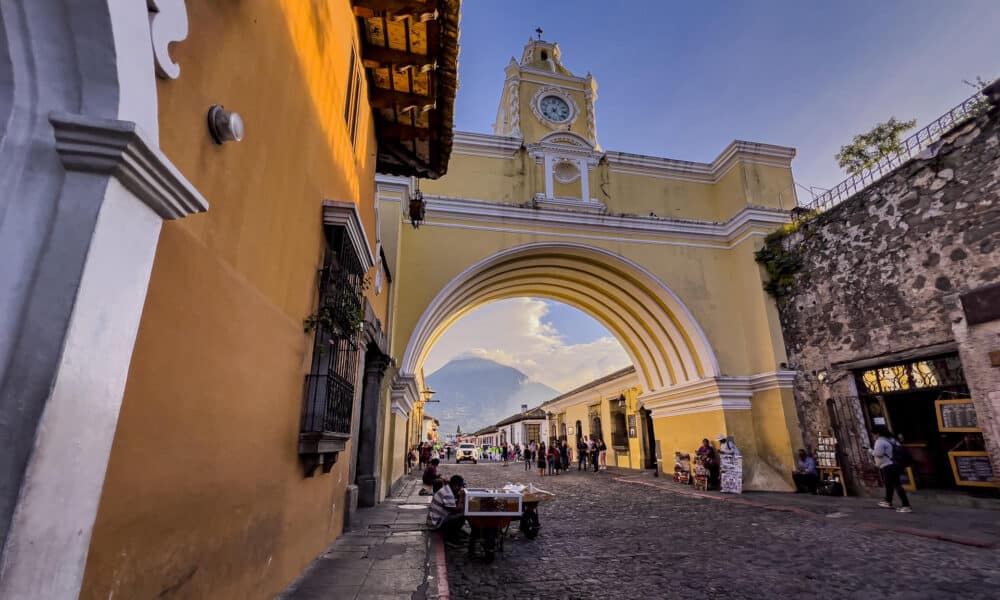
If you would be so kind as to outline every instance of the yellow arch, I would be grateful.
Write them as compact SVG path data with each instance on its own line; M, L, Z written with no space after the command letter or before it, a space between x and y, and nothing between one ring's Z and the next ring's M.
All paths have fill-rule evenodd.
M621 256L602 249L572 243L533 243L502 251L469 267L442 289L424 311L408 341L401 365L402 375L412 375L419 370L432 346L453 323L476 307L505 298L531 296L560 301L578 308L603 324L619 341L632 361L647 390L652 391L719 374L718 363L706 336L687 308L665 284L643 267Z

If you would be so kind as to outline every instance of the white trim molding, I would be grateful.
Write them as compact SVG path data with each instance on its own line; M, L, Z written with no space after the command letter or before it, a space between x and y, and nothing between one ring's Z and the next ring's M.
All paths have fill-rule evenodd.
M577 243L537 242L506 249L471 265L440 290L423 312L407 341L400 367L403 376L412 376L419 371L430 348L452 321L476 305L508 297L533 296L554 299L575 306L600 322L617 338L639 374L639 382L645 389L658 390L705 377L717 377L720 371L718 361L705 333L683 301L654 274L625 256L597 247ZM594 304L594 293L602 297L599 311ZM565 281L568 273L575 281Z
M751 410L751 397L756 393L774 389L792 389L796 375L796 371L772 371L749 376L725 376L713 377L649 392L639 396L640 405L650 411L653 418L722 410Z
M512 231L512 226L533 227L591 233L599 237L614 235L644 235L653 238L677 238L707 240L723 244L732 244L753 228L772 229L791 221L787 211L768 208L746 206L724 223L706 221L642 216L618 216L603 214L598 211L580 212L581 207L598 208L604 206L595 200L585 205L578 199L568 199L577 211L538 211L530 207L479 200L425 195L427 224L432 224L437 220L472 222L497 225ZM641 238L629 241L642 242ZM561 208L554 204L552 208Z
M510 159L519 151L523 144L522 138L518 137L501 136L468 132L455 132L453 140L453 154L493 158L503 158Z
M418 396L419 392L415 377L402 375L397 375L392 383L390 395L391 399L391 408L393 412L402 418L408 418L411 411Z
M114 176L125 187L163 219L168 220L181 218L191 214L207 211L210 204L134 122L106 119L54 111L49 116L56 140L56 149L66 170L108 174Z
M796 154L796 148L738 140L734 140L710 164L614 151L605 152L588 141L594 164L603 156L607 158L610 172L701 183L716 183L738 163L790 169ZM497 158L512 159L524 143L522 138L465 132L455 132L453 154ZM564 131L556 131L542 139L539 143L529 145L529 150L551 150L548 146L540 147L550 136L569 133ZM573 147L563 143L554 149L566 151Z
M323 204L323 225L344 227L365 272L369 271L375 264L375 259L356 205L352 202L325 200Z
M710 164L610 151L606 155L611 172L704 183L717 183L731 168L740 163L776 167L789 169L797 151L794 148L736 140L728 145Z

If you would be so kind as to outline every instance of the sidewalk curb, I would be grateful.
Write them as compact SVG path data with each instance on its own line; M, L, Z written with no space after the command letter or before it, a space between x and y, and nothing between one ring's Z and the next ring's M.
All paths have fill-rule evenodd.
M768 504L747 500L742 498L718 496L699 492L673 489L669 487L651 482L641 481L615 476L612 480L621 483L642 485L677 495L730 503L777 512L784 512L812 518L827 520L825 515L791 506ZM994 543L954 536L945 533L914 528L863 522L844 521L863 529L891 532L937 540L982 549L994 549L998 545Z
M440 600L450 600L450 590L447 570L447 566L444 541L443 536L440 532L432 532L431 537L433 548L433 553L436 565L437 587L437 598Z

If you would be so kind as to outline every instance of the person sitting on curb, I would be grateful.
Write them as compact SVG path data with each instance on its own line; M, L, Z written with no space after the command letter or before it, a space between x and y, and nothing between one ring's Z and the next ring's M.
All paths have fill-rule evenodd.
M796 470L793 474L793 478L796 488L796 493L803 493L807 491L816 496L819 481L819 477L816 465L815 459L807 453L805 449L799 449Z
M451 477L446 485L444 485L434 494L427 517L427 523L432 529L441 531L446 541L456 542L468 536L463 530L465 519L464 509L465 505L464 477L456 474Z
M430 460L430 463L423 473L422 478L423 485L431 486L432 490L430 493L425 489L421 489L419 495L430 495L436 492L443 487L444 483L443 479L438 472L438 467L440 463L439 459L435 458Z

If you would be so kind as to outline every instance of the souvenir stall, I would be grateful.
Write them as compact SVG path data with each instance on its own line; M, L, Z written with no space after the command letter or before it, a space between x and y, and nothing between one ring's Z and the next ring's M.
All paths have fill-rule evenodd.
M720 491L725 493L742 494L742 477L743 471L742 458L738 449L732 436L727 437L720 434L717 439L720 443L719 451L721 472L720 473Z
M675 465L673 477L673 481L676 482L686 484L690 483L691 471L691 459L689 453L677 451L679 452L675 452Z

